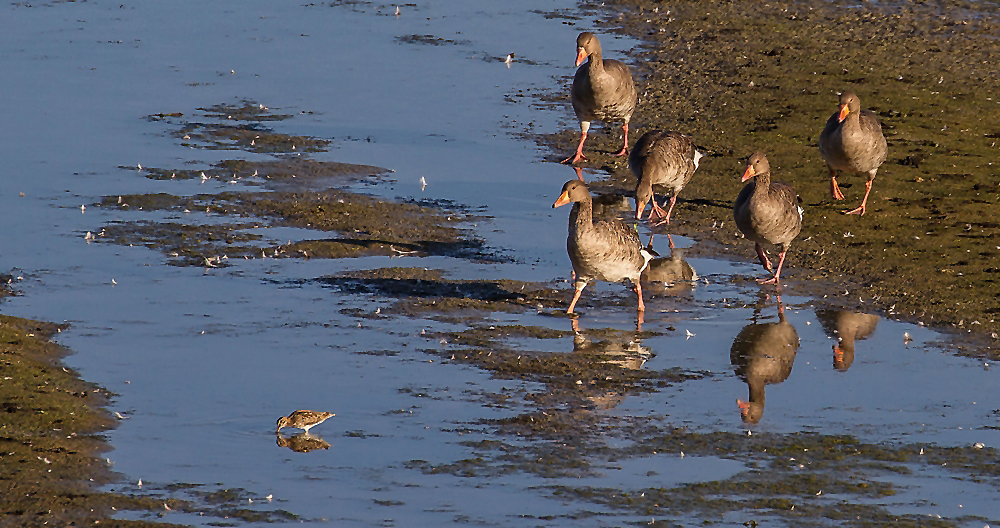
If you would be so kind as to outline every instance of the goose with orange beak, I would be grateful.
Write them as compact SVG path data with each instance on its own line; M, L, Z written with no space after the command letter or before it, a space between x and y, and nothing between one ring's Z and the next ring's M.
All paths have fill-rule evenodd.
M747 239L754 241L759 261L766 270L772 271L772 265L762 244L778 245L781 251L777 268L770 279L757 279L760 284L779 284L782 266L791 243L801 230L803 209L798 205L796 191L789 185L779 181L771 181L771 173L767 157L761 152L757 152L749 158L747 167L741 179L742 183L750 180L737 197L734 206L734 219L739 229Z
M854 92L848 91L840 95L838 111L830 116L819 138L819 149L827 165L831 181L831 197L837 200L845 200L837 182L837 172L841 171L867 174L865 195L859 207L855 209L844 211L845 214L865 215L867 202L878 169L887 157L887 144L880 124L875 114L868 110L862 110L860 100Z
M628 66L614 59L603 59L601 46L596 36L589 32L583 32L578 36L576 66L578 66L571 89L571 101L576 115L580 123L581 135L575 154L565 159L562 163L575 163L587 159L583 152L583 147L592 121L599 120L606 123L623 121L623 146L614 156L625 156L628 152L628 126L638 98L634 82Z

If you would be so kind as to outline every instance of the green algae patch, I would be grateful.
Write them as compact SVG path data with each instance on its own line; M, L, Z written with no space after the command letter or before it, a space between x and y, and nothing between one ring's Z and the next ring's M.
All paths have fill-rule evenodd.
M622 32L644 41L634 52L634 69L642 100L632 120L635 138L650 129L671 129L691 135L707 157L680 198L670 231L700 240L692 254L726 255L751 262L753 246L739 236L732 220L732 203L742 186L738 181L747 157L758 149L767 153L775 178L794 184L805 205L804 226L786 261L787 284L808 294L849 291L843 302L943 328L992 334L1000 331L997 309L1000 220L1000 165L996 162L1000 133L1000 100L990 87L998 75L1000 21L977 3L946 2L946 10L933 3L851 4L840 2L702 2L618 0L603 8L586 3L585 8L607 18L606 30ZM827 118L836 110L837 92L853 89L881 121L889 146L889 157L878 173L865 217L845 216L840 211L855 207L864 193L864 177L847 173L838 178L848 199L842 203L830 199L828 175L816 143ZM614 129L587 138L588 166L607 175L592 186L617 192L630 191L636 185L624 159L609 157L621 139ZM563 157L573 149L579 133L573 126L537 139ZM997 340L989 338L976 350L998 357Z

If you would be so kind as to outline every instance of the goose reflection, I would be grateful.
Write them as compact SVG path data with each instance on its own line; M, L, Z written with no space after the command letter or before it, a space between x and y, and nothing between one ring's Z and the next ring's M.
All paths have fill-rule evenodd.
M743 421L750 424L758 423L764 411L766 385L780 383L786 380L791 372L799 344L799 337L794 327L786 320L783 307L779 297L778 302L778 322L761 324L755 322L744 327L736 337L731 349L731 361L736 375L747 383L749 390L748 401L737 400ZM759 312L759 307L755 312L755 319Z
M291 436L284 436L280 434L276 434L276 444L280 447L288 448L295 452L302 453L320 449L330 449L330 444L319 437L304 432Z
M671 236L667 235L670 242L670 255L666 257L660 257L650 260L640 279L650 284L649 290L655 293L670 295L676 295L690 291L698 277L694 269L683 257L684 249L674 248ZM646 249L652 249L653 236L652 235Z
M580 329L578 321L575 317L572 321L574 353L586 354L600 358L600 362L607 367L631 370L639 370L652 355L649 348L642 346L638 335L626 332L612 331L609 336L608 330L601 330L603 340L589 338ZM615 407L624 400L624 394L611 391L591 395L587 397L598 409L609 409ZM641 332L641 322L637 322L636 333ZM594 330L593 335L598 332Z
M616 217L622 212L632 212L632 206L629 197L623 194L609 193L599 193L595 191L592 195L593 218ZM577 176L580 181L584 181L581 167L574 167Z
M837 340L833 347L833 367L839 371L847 371L853 363L855 355L855 341L865 339L872 335L880 318L876 315L842 310L823 309L817 308L815 313L825 332L828 336Z

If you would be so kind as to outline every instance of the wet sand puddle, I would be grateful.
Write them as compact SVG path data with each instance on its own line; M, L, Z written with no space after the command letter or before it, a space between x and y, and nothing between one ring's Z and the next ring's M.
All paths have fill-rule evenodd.
M661 282L645 284L647 311L637 329L633 294L621 284L588 285L576 320L562 314L570 298L565 242L567 210L549 208L572 169L552 163L521 135L576 127L566 108L551 113L537 97L567 83L576 33L592 25L563 2L403 6L340 3L290 6L250 3L240 7L70 4L9 7L5 58L29 74L21 85L2 85L22 107L8 106L11 184L0 200L14 228L5 262L17 268L19 296L5 300L6 313L70 323L58 341L75 352L66 362L115 395L109 409L121 416L106 456L124 479L105 488L145 498L224 504L244 511L225 520L174 504L168 511L122 511L116 517L198 525L300 520L339 526L535 525L839 525L979 526L1000 521L995 464L1000 418L990 362L950 354L947 336L923 327L844 310L855 302L851 291L811 299L792 275L780 298L755 284L759 266L683 255L696 241L675 235L673 252L659 239ZM275 420L298 408L337 413L307 435L273 430ZM602 40L609 55L634 44L607 36ZM74 88L77 100L44 82L51 76Z

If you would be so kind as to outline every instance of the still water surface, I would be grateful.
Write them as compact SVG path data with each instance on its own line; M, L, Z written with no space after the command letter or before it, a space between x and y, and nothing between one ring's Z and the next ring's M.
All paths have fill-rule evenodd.
M483 404L478 393L540 388L531 383L496 379L475 367L443 362L418 350L446 344L428 342L420 334L454 327L426 319L359 320L340 313L345 308L375 309L389 300L339 292L314 280L340 271L398 265L446 269L452 278L565 279L570 265L565 254L566 211L549 208L572 169L540 159L546 154L510 131L576 129L568 107L553 111L504 98L526 88L558 89L571 76L575 35L594 21L546 18L537 12L575 7L561 1L427 2L404 6L397 18L393 6L272 2L87 2L5 6L0 21L0 99L5 166L0 204L6 227L2 267L15 269L22 295L5 301L4 313L73 324L59 339L75 353L67 362L118 395L111 408L127 417L109 436L114 450L107 455L116 470L148 487L183 482L247 489L266 508L280 508L337 526L437 526L459 522L499 526L552 525L612 526L639 520L626 514L559 519L602 507L552 499L538 486L661 487L727 478L747 469L740 461L709 457L652 456L619 461L592 477L565 479L516 474L488 479L426 474L406 466L412 460L446 463L476 456L453 430L463 424L514 415L518 410ZM181 112L247 98L297 117L273 124L275 131L333 139L334 148L314 158L388 167L394 182L364 188L378 195L455 200L494 217L476 224L477 234L514 262L488 265L446 258L258 259L210 270L168 266L159 252L86 242L83 234L129 214L81 206L118 193L214 193L226 184L148 180L118 166L205 167L234 153L188 149L143 117L160 112ZM923 442L945 446L999 445L995 373L980 361L954 357L927 343L943 337L920 327L880 319L857 338L849 361L834 356L836 319L791 289L780 300L799 341L774 379L761 383L767 402L755 432L849 434L868 442ZM751 398L745 371L754 355L729 353L746 325L778 323L776 300L732 276L759 274L750 264L690 258L702 279L681 295L652 298L643 329L664 333L640 342L650 352L641 368L657 371L678 367L707 375L651 393L619 399L599 411L607 416L652 416L697 431L746 431L735 400ZM912 475L888 477L908 491L888 502L895 512L1000 517L996 488L917 468ZM302 454L275 445L274 420L296 408L328 409L338 415L314 430L331 448ZM600 328L632 329L634 314L621 307L590 308L580 320L581 333ZM492 321L570 330L570 320L541 314L497 314ZM573 338L526 343L532 350L573 352ZM400 42L405 35L432 35L455 42L436 45ZM604 36L606 55L618 55L635 43ZM277 240L315 237L304 229L269 230ZM204 519L178 513L166 520L199 525ZM621 292L619 285L599 285L594 291ZM378 350L398 351L398 356L360 354ZM500 60L510 52L517 58L509 68Z

